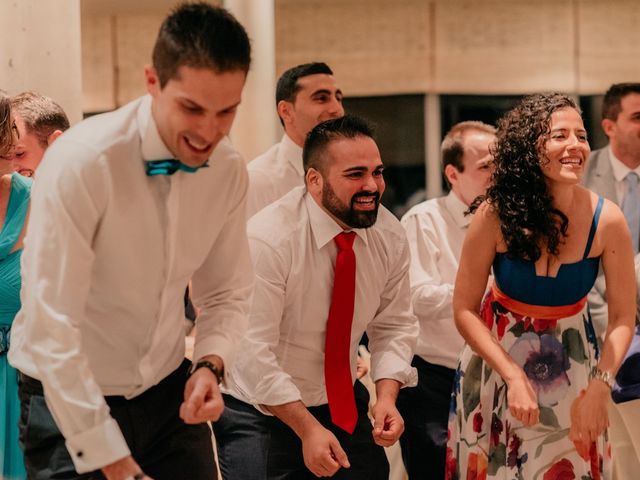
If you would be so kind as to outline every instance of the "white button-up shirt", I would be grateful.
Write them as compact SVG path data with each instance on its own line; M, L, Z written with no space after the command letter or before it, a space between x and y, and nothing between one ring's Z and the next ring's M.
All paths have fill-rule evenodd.
M471 218L463 213L469 208L451 191L447 196L429 200L416 205L405 214L401 221L406 231L411 251L411 260L410 273L412 308L420 323L420 333L415 353L428 362L450 368L456 368L460 352L464 345L464 341L454 325L452 306L453 291L463 243Z
M266 206L281 198L295 187L304 186L304 173L302 155L302 148L292 141L285 132L280 142L274 145L263 154L257 157L248 164L249 178L250 183L247 202L247 218L249 218Z
M324 375L324 359L326 326L331 299L337 248L333 239L343 229L321 209L303 187L299 187L252 218L248 225L249 242L256 275L256 282L248 332L241 344L243 355L239 356L229 375L228 392L239 399L255 405L277 405L300 400L308 407L327 403ZM402 226L389 211L381 206L376 224L369 229L355 229L357 236L353 247L356 258L356 295L351 337L351 360L352 379L356 378L356 362L358 345L364 331L368 334L371 353L371 374L374 381L385 378L394 379L407 386L416 385L417 374L410 364L418 331L417 322L410 310L408 269L409 263L409 250Z
M125 441L104 400L103 395L135 397L163 379L178 367L184 358L183 296L188 281L193 280L193 301L200 309L194 359L215 353L231 366L239 339L245 333L253 277L246 235L245 201L248 183L245 164L226 138L214 149L208 167L193 173L179 171L171 176L146 176L143 161L173 157L160 138L151 113L151 99L147 95L114 112L85 120L60 137L47 151L33 192L30 218L23 256L22 308L14 321L9 359L17 369L42 381L47 402L64 437L78 473L93 470L129 454Z

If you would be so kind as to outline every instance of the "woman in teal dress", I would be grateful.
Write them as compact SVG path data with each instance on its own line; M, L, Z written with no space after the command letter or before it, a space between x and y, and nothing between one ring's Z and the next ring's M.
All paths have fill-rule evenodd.
M7 362L7 353L10 341L11 324L20 307L20 259L22 248L22 237L29 204L31 180L12 172L12 164L4 157L12 145L13 136L12 121L10 115L8 98L0 93L0 224L2 228L0 232L0 477L4 480L14 480L26 478L22 452L18 443L19 402L18 398L16 372Z
M495 172L483 203L480 199L464 245L454 292L454 319L467 344L461 355L452 397L447 454L447 479L590 480L609 478L610 451L607 432L610 385L632 338L635 313L635 288L632 247L626 223L618 207L579 185L590 152L581 116L573 100L559 93L528 96L500 121L494 153ZM609 326L601 350L597 344L586 301L601 263L604 270L609 296ZM494 277L487 291L487 282L492 266Z

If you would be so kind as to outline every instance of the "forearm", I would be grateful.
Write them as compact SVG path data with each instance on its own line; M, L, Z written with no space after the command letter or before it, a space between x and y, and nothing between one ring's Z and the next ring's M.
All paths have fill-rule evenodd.
M263 405L264 408L291 428L301 440L310 430L318 427L322 427L320 423L313 417L301 400L279 405Z
M390 402L395 405L401 385L398 381L390 379L380 379L375 383L376 387L376 396L378 401Z
M623 317L610 318L610 320L598 365L599 370L611 372L612 376L616 374L625 356L633 337L635 322L635 318L631 315L627 315Z
M483 322L478 315L469 310L461 310L454 313L455 323L460 333L470 347L481 357L508 383L513 380L522 376L524 373L522 369L510 356L504 349Z

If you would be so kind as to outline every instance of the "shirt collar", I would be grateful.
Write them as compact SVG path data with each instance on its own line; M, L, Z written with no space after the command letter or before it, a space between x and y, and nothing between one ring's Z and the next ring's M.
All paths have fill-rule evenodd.
M146 95L142 100L137 115L140 136L141 138L141 148L142 156L145 161L175 158L174 156L165 145L161 138L151 111L151 104L152 100L150 95Z
M470 225L472 216L470 215L465 215L465 213L469 207L451 190L445 198L445 205L447 209L452 216L457 226L461 228L466 228Z
M640 176L640 166L633 170L631 169L616 157L610 145L608 147L611 164L614 176L617 182L623 181L627 174L632 171Z
M314 237L317 249L320 249L333 240L335 236L344 231L329 214L322 209L308 192L305 192L304 197L310 221L311 230ZM368 245L365 229L354 228L349 230L354 232L361 238L365 245Z
M302 177L304 176L304 172L303 163L302 157L303 149L299 146L285 133L281 141L282 153L283 157L292 165L298 174Z

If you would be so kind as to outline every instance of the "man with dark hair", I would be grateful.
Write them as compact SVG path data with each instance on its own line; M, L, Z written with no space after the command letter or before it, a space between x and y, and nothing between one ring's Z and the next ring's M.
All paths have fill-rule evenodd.
M154 65L144 68L148 94L111 113L89 118L70 129L48 149L33 196L23 261L24 304L14 323L9 359L19 371L22 441L29 478L105 478L112 480L139 478L170 479L215 479L216 472L208 421L216 421L224 407L218 384L224 379L246 327L253 277L246 234L245 202L248 183L245 165L226 137L233 122L250 63L250 44L244 28L224 9L200 2L178 6L162 24L154 53ZM193 366L184 359L184 291L191 278L194 304L199 309Z
M452 191L447 196L426 201L415 206L404 215L401 221L406 230L411 251L410 279L412 307L420 325L420 332L412 364L418 371L418 387L401 391L398 400L398 408L405 420L405 431L400 440L404 464L410 479L444 478L449 407L455 371L464 341L455 327L452 309L453 290L463 243L471 218L464 213L476 197L485 193L492 176L490 146L495 140L495 127L477 121L465 121L454 126L446 135L441 145L443 171Z
M621 206L629 227L635 254L639 252L640 238L640 83L619 83L611 86L604 96L601 126L609 139L609 145L590 154L583 182L588 188ZM640 343L638 336L640 330L636 328L636 335L625 360L619 370L613 390L613 402L609 410L611 439L613 455L613 480L636 479L640 469L640 440L637 427L640 421ZM604 337L608 322L608 306L604 275L601 271L589 296L589 304L593 321L600 339Z
M11 99L12 109L17 127L18 137L10 158L13 163L14 170L25 176L32 177L41 160L48 146L70 126L68 118L60 106L50 98L33 91L27 91L15 96Z
M256 278L249 329L241 345L243 353L229 374L222 418L214 425L221 469L225 480L242 480L287 478L304 479L330 475L340 479L388 480L389 467L382 447L395 443L404 427L394 403L401 386L415 385L415 370L409 365L418 327L409 307L408 275L409 251L404 232L395 217L378 202L384 190L383 165L370 129L362 120L349 116L321 123L312 130L304 144L305 186L296 188L254 216L247 225ZM377 400L373 408L373 427L367 415L369 395L365 387L355 378L358 342L365 330L369 336L373 380L376 384Z
M320 122L345 115L342 103L342 92L338 87L332 71L325 63L314 62L296 66L284 72L278 80L276 91L276 102L277 112L285 132L281 141L248 164L250 186L247 204L247 212L248 218L269 204L285 195L292 189L304 184L304 174L302 162L302 149L307 133Z

